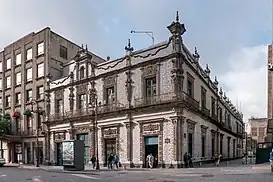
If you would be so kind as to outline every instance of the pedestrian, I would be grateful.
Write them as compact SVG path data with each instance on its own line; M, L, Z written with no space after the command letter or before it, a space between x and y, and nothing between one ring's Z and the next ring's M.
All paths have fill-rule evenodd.
M152 169L153 168L154 158L151 152L147 157L146 160L148 164L148 167Z
M114 158L113 154L110 154L107 161L108 161L108 169L113 169L113 164Z
M184 159L185 168L188 168L189 165L187 164L189 163L188 158L188 153L186 151L183 157Z
M95 169L96 165L96 159L95 155L92 155L91 161L92 165L92 168Z
M116 167L117 170L119 167L119 162L120 164L119 158L116 154L114 157L114 163Z

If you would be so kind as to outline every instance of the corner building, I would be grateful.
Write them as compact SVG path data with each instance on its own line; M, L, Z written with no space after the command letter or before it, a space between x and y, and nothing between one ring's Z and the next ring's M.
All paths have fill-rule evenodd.
M89 163L91 155L96 153L96 126L98 130L98 152L100 164L106 166L107 156L111 153L119 155L122 164L132 167L145 167L146 156L151 153L157 158L155 167L183 167L183 154L188 151L194 158L194 162L207 162L212 160L213 153L221 153L225 159L232 159L242 156L242 142L244 127L241 113L237 111L218 85L218 81L210 79L210 68L202 69L198 62L199 56L196 50L192 55L183 42L183 35L186 31L184 25L180 23L178 15L176 21L167 27L171 34L168 40L143 50L134 51L129 42L125 49L126 55L119 59L96 64L92 56L83 48L72 61L64 66L68 76L50 85L51 90L47 90L48 96L48 105L50 109L47 118L48 131L50 138L50 161L57 165L61 165L61 140L78 139L85 140L85 163Z

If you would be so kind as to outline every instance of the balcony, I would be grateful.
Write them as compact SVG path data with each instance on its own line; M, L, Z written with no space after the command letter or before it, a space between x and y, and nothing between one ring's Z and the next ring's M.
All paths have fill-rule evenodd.
M200 110L199 109L199 102L197 101L186 93L184 91L183 93L183 97L182 97L184 101L192 107L192 108Z
M174 100L175 100L174 97L175 95L172 93L168 93L164 94L150 97L143 97L135 99L134 102L135 107L139 107L153 105L165 103L170 102Z

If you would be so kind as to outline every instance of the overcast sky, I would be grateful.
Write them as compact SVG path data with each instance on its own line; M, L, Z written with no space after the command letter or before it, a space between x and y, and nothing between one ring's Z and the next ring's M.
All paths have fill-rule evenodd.
M221 85L235 104L240 103L246 121L250 116L261 117L266 116L267 98L266 82L267 56L267 46L271 41L272 37L271 12L271 0L168 0L98 0L82 0L78 1L72 0L0 0L1 7L0 16L0 49L31 32L35 32L49 26L54 31L79 44L87 44L91 51L105 58L109 56L113 59L125 55L124 47L129 37L135 50L150 46L152 42L148 36L137 34L130 34L130 30L146 30L153 31L157 43L167 39L170 35L166 27L175 19L177 9L180 15L180 21L184 23L187 30L183 38L186 45L192 51L196 45L199 51L202 65L209 64L213 76L217 74Z

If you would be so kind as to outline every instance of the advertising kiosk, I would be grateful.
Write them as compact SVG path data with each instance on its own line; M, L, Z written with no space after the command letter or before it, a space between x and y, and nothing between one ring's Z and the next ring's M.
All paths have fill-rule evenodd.
M62 142L62 150L63 164L64 170L77 171L85 170L84 169L84 141L80 140L66 140Z

